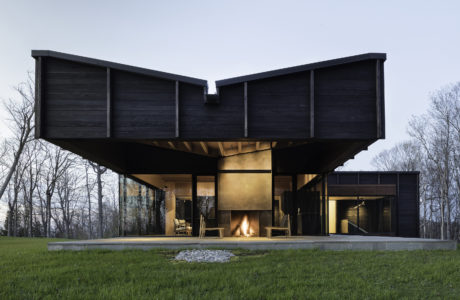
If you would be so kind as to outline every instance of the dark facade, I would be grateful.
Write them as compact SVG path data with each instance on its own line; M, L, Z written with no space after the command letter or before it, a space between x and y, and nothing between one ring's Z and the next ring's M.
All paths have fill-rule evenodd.
M255 235L263 235L265 226L277 224L284 215L289 214L296 234L328 234L327 174L385 135L384 94L384 68L385 54L371 53L217 81L217 94L208 94L207 81L194 78L51 51L35 50L31 52L36 61L36 137L44 139L107 167L123 175L120 180L122 205L120 210L125 226L121 226L121 234L172 234L174 229L171 220L180 219L190 223L196 233L199 214L205 215L209 222L225 227L226 235L234 235L234 225L241 216L248 215L254 224ZM404 228L392 227L388 234L405 234ZM321 181L314 192L308 190L317 180ZM399 218L398 224L403 226L406 221Z

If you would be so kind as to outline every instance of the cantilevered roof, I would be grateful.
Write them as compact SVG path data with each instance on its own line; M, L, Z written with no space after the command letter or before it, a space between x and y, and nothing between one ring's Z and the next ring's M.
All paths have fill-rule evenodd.
M216 81L216 87L240 83L248 81L263 79L273 77L312 70L322 68L334 66L349 63L357 62L371 59L386 60L386 53L366 53L368 54L363 54L352 56L318 62L280 69L242 76L226 79Z
M36 137L44 139L116 171L125 174L171 173L184 174L193 173L212 174L216 169L218 158L268 149L273 151L273 170L280 174L308 173L315 174L332 170L384 136L384 72L383 65L386 55L382 53L370 53L217 81L219 92L213 105L206 101L207 81L199 79L47 50L33 50L32 55L36 60Z
M88 64L98 66L106 67L144 75L165 79L183 82L201 86L207 87L207 80L180 75L154 70L118 63L81 56L64 53L48 50L32 50L32 57L50 57ZM247 75L220 80L216 81L216 87L224 86L233 84L290 74L338 65L362 61L371 59L386 60L386 53L367 53L358 55L329 60L280 69Z
M102 60L80 56L63 53L54 51L46 50L32 50L32 57L36 58L39 57L51 57L81 63L104 67L111 68L134 73L165 79L183 82L201 86L207 87L207 81L200 79L159 71L138 67Z

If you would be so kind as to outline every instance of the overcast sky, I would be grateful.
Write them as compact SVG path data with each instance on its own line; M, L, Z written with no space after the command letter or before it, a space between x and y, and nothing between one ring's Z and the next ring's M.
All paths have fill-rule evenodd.
M386 121L386 140L379 141L347 164L346 170L363 170L371 168L370 161L380 151L408 138L406 130L410 115L423 113L427 109L429 93L449 83L460 81L460 1L348 1L132 1L13 1L0 1L0 98L7 98L14 95L12 87L26 78L27 71L34 71L34 62L30 55L31 49L52 50L107 60L209 80L210 91L215 91L214 80L369 52L387 52L385 67ZM5 115L0 110L0 136L8 134L4 123Z

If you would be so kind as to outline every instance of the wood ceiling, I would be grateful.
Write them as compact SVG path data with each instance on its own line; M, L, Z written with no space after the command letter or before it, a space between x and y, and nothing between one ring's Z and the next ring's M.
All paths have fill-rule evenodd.
M189 152L202 155L214 157L223 157L266 150L293 146L303 144L306 142L298 142L254 141L227 141L223 142L215 141L176 141L170 140L166 141L142 141L141 143L171 150Z

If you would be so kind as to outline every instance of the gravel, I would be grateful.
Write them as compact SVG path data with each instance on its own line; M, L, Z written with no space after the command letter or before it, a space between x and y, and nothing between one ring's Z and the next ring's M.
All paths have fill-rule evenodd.
M189 262L217 262L221 263L229 261L231 257L235 256L231 251L225 250L183 250L176 255L175 260L183 260Z

